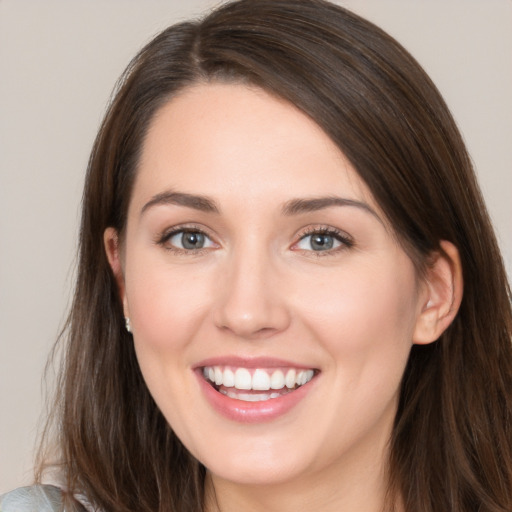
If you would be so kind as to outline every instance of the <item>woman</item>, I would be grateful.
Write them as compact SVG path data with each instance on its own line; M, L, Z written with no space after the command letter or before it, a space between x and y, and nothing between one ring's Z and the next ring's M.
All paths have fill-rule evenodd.
M512 364L510 296L499 252L461 137L435 86L402 47L376 27L341 8L321 1L242 0L220 8L200 22L175 25L156 37L130 64L98 135L91 156L84 195L77 285L67 333L67 349L55 419L56 451L53 459L46 450L39 477L52 462L62 475L61 488L35 487L26 492L41 494L71 510L225 511L250 510L481 511L512 510L511 412ZM7 495L2 510L17 497Z

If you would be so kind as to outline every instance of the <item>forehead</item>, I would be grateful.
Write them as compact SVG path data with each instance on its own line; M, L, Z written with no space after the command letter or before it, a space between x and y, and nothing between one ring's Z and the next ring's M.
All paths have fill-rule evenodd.
M200 193L217 197L221 200L243 196L244 203L259 202L271 197L273 201L286 201L291 195L310 196L342 193L346 197L373 202L369 190L340 150L315 122L290 103L277 98L258 88L240 84L214 84L198 84L187 88L159 109L152 121L145 138L135 186L134 195L143 200L166 189L178 189L183 192Z

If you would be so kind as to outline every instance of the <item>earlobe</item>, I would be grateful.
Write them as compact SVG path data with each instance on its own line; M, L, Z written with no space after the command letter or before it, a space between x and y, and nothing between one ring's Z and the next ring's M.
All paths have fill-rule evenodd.
M105 250L109 264L115 277L121 301L122 300L125 316L129 316L127 309L124 279L119 238L116 228L110 227L104 231L104 244Z
M463 292L463 284L462 269L458 250L451 242L441 241L441 251L434 254L432 260L427 270L424 282L425 290L423 301L416 324L412 343L419 344L427 344L436 341L455 318L461 303Z

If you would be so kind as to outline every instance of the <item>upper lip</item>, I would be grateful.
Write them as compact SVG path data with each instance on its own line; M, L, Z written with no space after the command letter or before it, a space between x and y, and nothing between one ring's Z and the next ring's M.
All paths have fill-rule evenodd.
M283 359L271 357L244 357L229 355L225 356L219 356L205 359L194 365L194 369L216 366L228 366L246 368L273 368L286 367L300 369L314 369L314 366L309 365Z

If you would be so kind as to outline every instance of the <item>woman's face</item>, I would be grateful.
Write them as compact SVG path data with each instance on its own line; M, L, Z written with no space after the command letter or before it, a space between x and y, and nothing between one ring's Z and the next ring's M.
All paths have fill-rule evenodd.
M218 478L232 482L266 484L369 468L382 463L396 410L399 385L413 340L416 323L427 298L410 259L397 243L377 203L345 157L320 128L296 108L257 89L242 85L212 84L192 86L167 103L156 115L146 137L130 204L122 260L124 281L120 284L126 315L130 317L137 357L148 388L168 422L188 449Z

